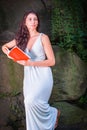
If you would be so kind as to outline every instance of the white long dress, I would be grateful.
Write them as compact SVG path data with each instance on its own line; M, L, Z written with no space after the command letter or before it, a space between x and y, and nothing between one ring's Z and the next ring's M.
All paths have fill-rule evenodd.
M26 129L29 130L54 130L55 123L56 121L57 113L57 109L53 107L51 107L48 103L52 90L53 86L53 79L51 69L50 67L46 67L30 66L25 66L24 69L24 80L23 84L24 100L25 107L26 119ZM36 61L40 61L45 59L46 58L43 46L41 40L41 35L43 35L41 32L40 34L35 42L32 47L30 51L26 48L26 51L25 51L31 58L31 60Z

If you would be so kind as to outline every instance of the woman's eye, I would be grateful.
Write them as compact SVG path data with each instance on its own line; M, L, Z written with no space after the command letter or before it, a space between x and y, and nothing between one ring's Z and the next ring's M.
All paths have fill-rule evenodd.
M32 18L34 19L30 18L29 17L29 21L37 21L39 19L36 18Z
M30 21L33 19L29 18L29 22Z
M34 21L37 21L37 18L34 18Z

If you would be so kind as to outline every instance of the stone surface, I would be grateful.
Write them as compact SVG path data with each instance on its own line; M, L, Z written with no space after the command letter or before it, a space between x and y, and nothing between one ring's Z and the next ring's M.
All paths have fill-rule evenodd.
M0 68L0 92L5 93L10 92L8 93L12 92L13 95L16 93L21 91L23 86L23 67L14 62L10 59L8 59L6 55L1 52L0 57L1 57L0 62L1 67Z
M13 32L11 32L7 30L3 32L0 34L0 41L2 46L4 42L5 43L10 41L14 39L15 35L15 33Z
M55 45L54 50L56 58L56 65L52 68L53 70L54 81L54 85L52 97L51 99L54 101L65 100L75 100L82 96L85 92L87 87L86 74L87 70L85 66L86 66L75 53L70 53L63 50L56 46ZM20 65L16 63L9 59L1 52L1 56L0 65L1 63L0 70L0 90L2 93L11 92L14 94L19 92L22 91L23 85L23 66Z
M3 98L5 99L0 98L0 126L6 126L7 124L8 119L10 111L10 110L9 106L10 102L9 98ZM0 128L0 130L1 130L1 129Z
M51 11L50 13L51 9L51 1L49 0L45 1L47 0L31 0L33 1L29 0L24 1L18 0L19 1L13 0L14 1L10 0L6 1L7 0L0 0L0 31L1 33L8 30L8 31L13 32L17 32L17 31L19 27L20 21L21 21L23 16L25 12L32 9L36 11L37 12L38 12L40 19L41 23L40 26L40 31L41 31L50 35L50 17L51 17L50 15Z
M13 128L9 126L5 127L7 126L3 127L1 127L0 130L13 130Z
M83 109L78 106L75 104L70 103L66 102L57 102L52 105L54 106L60 110L61 112L61 114L59 120L59 125L62 125L60 126L64 125L68 126L66 125L72 125L70 126L77 124L79 124L82 123L80 124L84 123L82 124L87 123L87 108Z
M54 50L56 58L56 64L53 68L54 84L53 93L52 95L53 101L64 100L75 100L77 99L85 93L87 87L86 74L87 73L86 64L84 64L80 58L74 53L71 53L66 51L62 49L57 46L54 46Z
M60 109L61 111L61 115L58 128L56 129L61 130L82 130L86 130L87 116L87 110L85 110L71 104L64 102L62 101L64 100L75 100L85 92L86 88L86 85L81 88L82 80L84 83L85 71L86 73L85 67L82 61L75 55L74 56L65 52L62 50L56 47L56 49L54 50L56 58L56 65L57 66L53 67L54 83L54 88L51 99L51 105L53 105ZM19 97L16 92L20 92L21 91L23 86L22 85L23 71L20 65L18 65L12 61L8 59L5 55L1 53L1 58L0 63L1 61L0 78L0 87L1 97L5 97L6 95L6 93L10 93L14 96L10 98L8 94L8 98L1 98L0 103L0 122L2 127L6 126L6 125L8 121L8 117L13 124L17 125L16 127L23 128L25 121L23 121L25 115L23 105L23 96L19 94ZM73 78L74 80L74 85L72 81L72 80ZM61 100L62 102L56 103ZM73 69L73 65L75 69L74 71ZM8 108L10 107L13 109L10 109ZM86 127L83 129L84 125ZM5 115L4 117L3 119L3 115ZM20 119L17 121L15 120ZM22 126L19 125L20 123ZM69 88L69 89L67 88L68 86ZM12 112L11 110L12 110L14 111ZM77 80L76 78L77 76ZM9 112L10 110L10 114Z
M73 104L65 102L57 102L56 104L55 102L53 106L58 107L56 108L60 109L61 113L59 120L59 124L57 128L55 129L58 130L86 130L87 128L87 108L85 109L83 109L79 107L75 104Z
M85 109L80 108L75 105L67 103L68 102L63 102L63 100L75 100L79 98L80 96L84 94L87 87L87 84L85 80L85 73L87 73L87 69L86 69L84 64L76 54L69 53L55 46L54 49L55 54L56 58L56 64L53 68L54 82L54 87L51 99L51 104L55 106L61 110L61 114L59 122L59 125L56 130L87 130L87 108ZM24 106L18 102L19 100L23 101L22 97L20 95L17 99L17 92L18 93L23 90L22 89L23 85L22 86L23 76L23 67L17 64L10 60L3 54L1 50L1 45L0 47L0 97L1 95L0 102L0 130L13 130L11 122L12 124L19 128L17 129L20 130L24 130L26 129L22 127L25 125L25 120L23 120L24 115L24 111L21 112L21 108L24 110L21 106ZM7 0L9 1L4 0L0 0L0 45L13 39L16 31L18 30L18 27L21 20L25 11L30 9L34 9L35 10L39 13L41 21L41 24L40 31L50 35L50 17L51 1L49 0L28 0L24 1L18 0L20 1L12 0ZM5 96L10 93L16 96L11 97L11 101L9 96ZM16 121L17 117L23 118L21 120L22 121ZM8 121L8 117L10 117L9 124ZM12 108L11 110L10 106L11 104ZM13 108L16 106L16 109ZM18 116L17 112L19 112ZM60 101L61 99L61 102L57 102ZM19 114L21 113L22 115Z

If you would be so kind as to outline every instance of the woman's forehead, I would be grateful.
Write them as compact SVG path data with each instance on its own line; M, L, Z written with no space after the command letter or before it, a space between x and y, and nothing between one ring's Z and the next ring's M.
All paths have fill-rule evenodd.
M27 17L37 17L37 15L33 13L30 13L30 15L29 13Z

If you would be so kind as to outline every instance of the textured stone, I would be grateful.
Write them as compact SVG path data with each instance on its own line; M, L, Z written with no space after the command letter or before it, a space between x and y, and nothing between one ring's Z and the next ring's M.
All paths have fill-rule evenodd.
M4 126L7 125L8 117L9 117L10 109L9 110L10 106L9 108L10 102L9 98L3 98L5 99L0 99L0 126ZM1 130L1 129L0 128L0 130Z
M65 126L63 125L67 126L66 125L72 126L73 124L73 126L77 124L80 124L81 122L81 125L85 123L87 123L87 108L85 109L83 109L79 107L75 104L69 103L62 101L64 102L59 102L53 103L53 107L54 106L60 110L61 112L61 114L59 120L59 125L61 126Z
M71 53L59 48L58 46L54 46L54 50L56 58L56 64L53 68L54 82L54 87L52 96L53 100L53 101L64 100L75 100L77 99L85 93L87 86L86 75L87 71L86 66L82 61L75 53Z
M1 127L0 130L13 130L13 128L9 126L5 127Z

